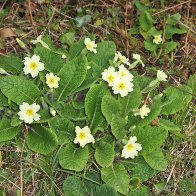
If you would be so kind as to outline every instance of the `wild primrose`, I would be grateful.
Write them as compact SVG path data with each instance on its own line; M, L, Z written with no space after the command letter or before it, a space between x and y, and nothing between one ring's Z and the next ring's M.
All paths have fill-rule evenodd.
M177 88L170 86L160 90L159 86L163 81L166 85L170 75L159 69L148 73L148 64L143 62L144 57L134 52L127 56L116 50L115 42L107 41L96 42L87 37L77 41L66 47L66 51L62 48L56 48L49 38L45 39L42 35L33 41L35 48L28 56L24 57L24 61L20 58L11 56L5 57L0 57L0 105L3 109L0 124L1 133L0 142L6 142L18 138L26 140L25 147L48 158L58 160L59 164L55 164L58 169L73 172L81 172L80 176L86 177L86 173L94 171L101 179L100 183L105 183L117 192L124 195L129 195L131 178L143 179L142 170L150 172L149 176L153 176L152 172L164 171L167 167L167 160L162 152L162 148L170 130L178 130L177 125L166 117L178 112L192 100L192 90L187 84ZM16 70L10 64L10 59L15 60ZM135 66L140 66L141 70L138 74ZM157 43L162 41L159 36ZM122 182L125 178L127 183ZM11 130L10 134L6 134Z

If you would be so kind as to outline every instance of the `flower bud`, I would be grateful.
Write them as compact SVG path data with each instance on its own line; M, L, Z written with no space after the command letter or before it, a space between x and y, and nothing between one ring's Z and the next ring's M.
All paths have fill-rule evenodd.
M25 43L19 39L17 37L16 39L17 43L19 44L21 48L26 49Z
M50 113L52 116L56 116L56 111L52 108L50 108Z

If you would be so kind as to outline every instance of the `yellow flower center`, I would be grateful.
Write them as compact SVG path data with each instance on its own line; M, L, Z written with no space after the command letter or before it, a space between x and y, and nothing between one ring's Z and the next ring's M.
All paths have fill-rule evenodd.
M80 133L79 134L79 139L83 140L84 139L86 138L86 133L82 132Z
M90 41L87 45L87 48L92 49L93 47L93 45Z
M30 69L35 70L37 68L37 64L34 62L33 61L30 65Z
M126 75L126 73L125 72L121 72L120 74L122 77Z
M128 152L129 151L134 149L132 148L134 148L132 144L128 144L127 147Z
M28 109L26 112L26 115L31 116L33 116L33 110L32 109Z
M120 56L119 58L121 62L124 62L126 59L126 57L124 56Z
M126 86L125 85L124 83L120 83L119 82L118 87L120 90L124 90Z
M108 81L111 82L113 82L114 78L114 76L113 75L109 75L108 77Z
M54 78L50 78L49 81L50 84L54 84L55 82Z

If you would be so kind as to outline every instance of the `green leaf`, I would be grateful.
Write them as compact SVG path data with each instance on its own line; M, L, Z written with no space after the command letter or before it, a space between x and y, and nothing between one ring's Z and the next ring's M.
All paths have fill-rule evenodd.
M67 96L68 96L74 93L74 89L75 90L81 85L84 80L86 76L87 70L87 61L86 57L82 56L80 56L66 63L60 71L58 75L60 76L59 86L55 93L57 94L55 94L57 101L62 101L66 100Z
M66 44L70 46L74 43L75 37L75 32L68 32L63 34L62 34L60 38L61 43Z
M157 50L157 45L155 43L154 44L150 38L148 39L144 42L144 45L145 49L152 52Z
M101 178L100 174L96 171L90 171L86 173L85 176L87 179L84 180L84 183L88 192L89 195L93 195L95 193L97 186L98 188L100 183L101 185Z
M114 165L107 168L102 168L101 173L101 177L103 181L107 184L111 185L117 191L125 195L127 195L127 194L129 190L129 176L125 168L122 164L114 164Z
M148 154L150 153L161 146L164 142L167 137L168 133L165 129L161 127L146 126L144 127L135 127L137 128L133 130L132 135L137 137L138 143L140 143L142 146L142 150L141 152L144 156L144 154Z
M59 143L60 145L65 143L69 143L69 142L73 141L74 137L75 137L74 124L75 123L73 123L69 120L67 118L56 116L56 117L51 119L49 122L49 124L52 130L54 130L58 138Z
M140 12L146 11L147 9L147 7L138 0L136 0L135 3L135 5Z
M81 27L86 25L91 22L92 18L90 15L86 15L84 16L79 16L75 18L75 19L77 23L77 27Z
M161 182L154 184L154 188L156 192L157 195L159 195L165 190L167 183L163 181L164 182Z
M140 187L140 183L141 183L139 178L135 177L132 177L130 180L130 190L135 190L139 188Z
M141 102L142 96L138 83L135 83L134 81L134 86L133 91L126 96L125 97L121 97L119 98L121 114L126 115L124 116L128 115L131 110L134 109L138 108Z
M173 41L169 41L171 42L166 42L165 45L165 52L168 53L172 52L175 48L176 50L176 48L178 45L178 43Z
M88 121L92 130L97 127L105 120L101 111L101 107L102 97L108 93L106 86L102 83L103 84L99 84L93 85L87 93L85 99L85 112L88 118Z
M37 46L34 51L35 53L35 54L39 55L41 60L40 61L44 63L45 67L46 70L53 73L58 73L63 66L63 62L64 63L62 58L61 55L57 54L50 50L41 46Z
M156 171L150 167L144 159L143 157L139 156L137 157L135 157L134 160L131 160L130 163L131 166L129 167L132 172L132 176L135 177L139 178L141 182L147 181L149 179L154 176L157 172L158 171Z
M112 164L114 160L114 146L111 144L107 143L103 141L101 141L96 144L95 157L96 161L99 165L103 167L107 167L111 165L112 165Z
M157 30L155 27L152 27L148 32L148 36L152 36L161 35L162 32Z
M101 186L96 188L96 190L94 194L94 196L118 196L118 195L114 188L111 186L107 184L105 184L101 185Z
M28 80L21 76L7 76L0 78L0 89L5 96L10 100L18 104L19 105L23 103L23 102L32 103L41 95L41 93L38 88L32 81Z
M82 184L82 180L81 182L80 178L74 176L70 176L67 178L66 179L63 184L63 190L65 195L68 196L84 196L86 195L85 190Z
M91 52L88 52L87 57L90 63L90 60L98 65L97 73L95 73L99 76L104 69L108 68L109 64L109 60L113 60L116 51L116 47L114 43L115 42L108 41L103 41L97 44L97 53L95 54Z
M181 19L181 15L178 13L177 13L173 15L168 15L166 21L167 24L172 25L176 25L180 20Z
M83 110L78 111L80 110L75 109L71 103L61 103L61 105L57 104L54 107L55 110L59 110L58 111L64 119L65 118L66 118L70 120L74 120L80 117L80 115L82 111Z
M169 131L170 130L178 131L181 129L179 127L172 122L168 120L164 119L159 119L159 125L163 127L165 129Z
M194 95L195 93L196 95L196 72L195 74L190 76L187 83L188 83L188 85L192 90Z
M113 96L109 95L105 95L102 100L102 102L101 106L102 112L106 119L109 124L111 123L112 119L112 114L114 114L119 113L120 109L120 105L119 103Z
M142 185L142 186L134 191L130 191L128 195L129 196L149 196L150 195L150 191L149 187Z
M75 58L76 57L80 56L83 49L85 48L84 39L80 39L79 41L72 44L70 48L68 59L69 60L71 60Z
M79 172L81 172L85 167L87 163L89 154L88 147L88 146L83 147L85 148L77 148L71 144L69 144L60 152L59 157L59 162L61 166L65 169L72 170Z
M189 93L192 93L192 89L190 87L186 86L182 86L177 88L173 87L169 87L164 91L165 97L165 102L163 107L161 113L166 115L173 114L181 110L188 105L188 104L191 100L192 99L192 95Z
M0 142L7 141L13 139L19 132L20 130L21 132L22 128L21 126L13 127L11 125L11 120L6 118L4 118L0 120L0 133L1 137L0 138Z
M8 100L6 96L0 91L0 107L4 106L8 106L9 104L8 105Z
M0 56L0 68L4 69L6 72L10 72L14 74L16 74L22 72L22 68L23 64L22 60L16 56L15 56L11 54L12 55L10 55L6 57L4 57Z
M124 118L120 116L118 115L120 114L114 114L112 115L111 128L112 134L114 135L116 139L123 139L126 134L125 125L127 124L127 120Z
M45 155L50 153L57 148L58 144L58 140L56 135L52 130L41 126L42 125L36 124L35 124L29 132L27 136L27 144L30 149L41 154L43 154Z
M159 149L155 149L157 150L150 152L152 153L146 154L144 156L145 161L149 164L150 167L156 170L163 171L165 171L167 167L168 163L167 165L167 161L164 156L161 150Z
M160 114L162 107L161 103L161 99L159 97L158 99L154 99L152 104L149 106L150 110L150 113L143 119L139 116L141 115L135 116L132 115L134 114L129 115L128 124L130 126L138 126L142 127L148 125Z
M148 11L144 11L142 12L141 13L141 14L139 18L139 21L141 28L145 31L151 30L149 29L152 28L153 24L153 20L152 17Z
M167 24L166 26L165 35L166 40L167 39L171 39L174 34L183 34L187 32L187 28L183 27L180 27L180 28Z

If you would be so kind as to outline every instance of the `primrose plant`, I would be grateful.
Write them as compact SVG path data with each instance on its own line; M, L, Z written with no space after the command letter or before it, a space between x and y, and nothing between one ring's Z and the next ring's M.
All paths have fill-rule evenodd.
M0 57L0 66L1 70L0 81L0 105L1 109L0 134L0 142L1 146L15 139L19 149L19 141L24 141L28 148L41 156L58 157L59 165L56 165L63 171L69 171L80 172L84 179L97 179L97 183L90 187L86 183L82 184L82 179L72 176L67 178L64 183L64 190L66 195L66 188L70 183L85 187L80 194L86 195L88 191L93 191L99 195L104 191L126 195L131 195L136 190L148 191L142 183L150 178L159 171L164 171L167 167L167 160L162 149L169 131L174 134L178 133L179 129L173 122L167 119L168 115L174 114L184 108L191 100L191 89L187 86L172 87L168 85L169 74L160 69L150 73L146 73L142 57L137 53L132 54L132 61L116 49L114 42L110 41L95 42L94 35L71 43L65 48L56 48L49 37L40 36L32 42L34 50L20 58L12 54L5 57ZM155 37L153 43L161 43L161 37ZM143 74L138 74L134 68L140 66ZM160 91L159 84L164 90Z

